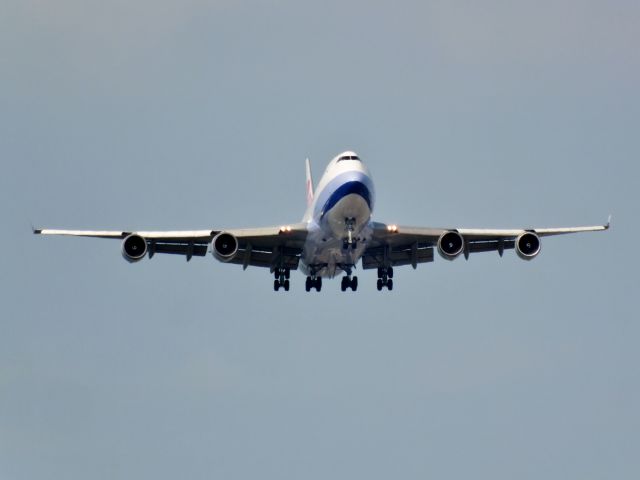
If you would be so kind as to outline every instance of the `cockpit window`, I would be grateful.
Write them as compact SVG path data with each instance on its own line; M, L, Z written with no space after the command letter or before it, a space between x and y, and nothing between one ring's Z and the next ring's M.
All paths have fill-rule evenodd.
M338 162L347 160L351 160L360 161L360 160L358 156L341 156L338 160Z

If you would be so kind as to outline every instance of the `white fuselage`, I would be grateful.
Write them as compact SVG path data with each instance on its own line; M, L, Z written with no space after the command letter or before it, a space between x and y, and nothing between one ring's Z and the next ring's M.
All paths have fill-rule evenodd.
M308 234L300 262L300 268L303 273L314 276L332 277L342 271L349 271L358 261L362 255L372 234L371 217L375 199L374 186L368 170L355 153L345 152L331 161L317 186L313 199L303 219L308 223Z

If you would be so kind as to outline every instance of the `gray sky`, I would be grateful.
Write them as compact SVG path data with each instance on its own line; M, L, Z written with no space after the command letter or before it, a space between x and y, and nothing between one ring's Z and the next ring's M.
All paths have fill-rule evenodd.
M638 265L633 242L639 235L640 3L629 1L462 2L458 1L382 2L205 1L0 0L0 211L4 233L0 240L0 479L347 478L635 479L640 476ZM338 281L327 282L321 294L305 294L303 276L295 274L290 294L273 293L269 273L220 264L210 257L192 260L162 256L132 266L121 260L118 241L31 237L28 224L66 228L162 229L255 226L297 221L304 210L304 157L311 157L317 178L333 154L353 148L368 162L378 189L376 219L403 224L479 227L562 226L599 223L614 213L614 229L608 233L548 239L533 263L491 254L397 271L395 291L377 293L374 273L361 271L358 294L341 294Z

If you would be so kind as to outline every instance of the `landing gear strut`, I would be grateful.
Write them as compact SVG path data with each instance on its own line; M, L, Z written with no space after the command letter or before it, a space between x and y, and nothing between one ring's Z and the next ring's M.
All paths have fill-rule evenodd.
M356 218L345 218L345 225L347 233L347 237L343 241L343 249L345 250L352 249L356 249L357 245L357 239L353 238L353 233L355 228Z
M323 278L314 276L315 277L308 276L306 279L305 285L305 289L308 293L312 288L315 288L317 292L320 292L322 287L322 279Z
M290 280L289 282L290 274L290 268L279 268L274 271L274 291L279 291L280 287L283 287L285 291L289 291L290 287Z
M386 286L389 291L393 290L393 268L391 267L386 268L382 267L378 267L378 271L377 290L380 291Z

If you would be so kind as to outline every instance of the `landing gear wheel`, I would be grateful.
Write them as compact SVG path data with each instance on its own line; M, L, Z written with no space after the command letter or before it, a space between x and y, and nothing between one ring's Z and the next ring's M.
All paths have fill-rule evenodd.
M312 288L315 288L319 293L321 290L322 284L322 280L321 277L317 277L313 278L310 276L308 276L305 283L305 289L308 293Z
M378 291L381 291L385 286L390 292L393 288L393 280L394 272L392 266L386 267L382 267L382 266L377 269L378 274L377 287Z
M289 280L285 280L284 283L284 290L288 292L290 288L290 282Z
M284 272L285 279L289 280L290 278L290 268L286 268L285 267Z
M274 269L273 275L274 273L274 278L275 280L279 280L280 276L280 273L278 269L276 269L275 271Z
M357 241L358 240L354 239L350 242L347 240L346 239L343 243L343 249L348 251L349 250L355 250L357 247Z
M279 291L280 285L280 284L279 280L274 280L274 291Z
M342 279L341 285L341 289L344 293L348 288L352 288L350 289L355 292L357 289L358 285L358 281L357 277L353 276L355 277L344 276Z

